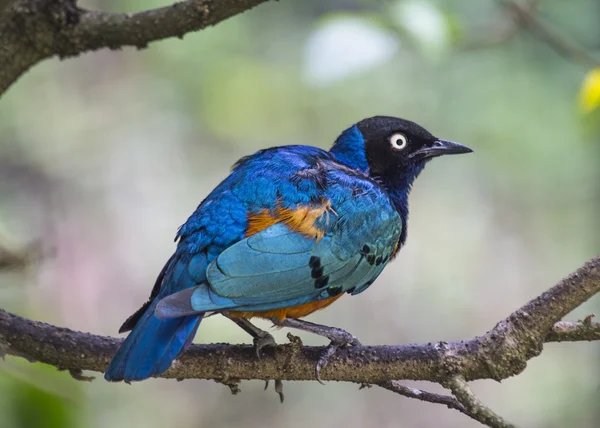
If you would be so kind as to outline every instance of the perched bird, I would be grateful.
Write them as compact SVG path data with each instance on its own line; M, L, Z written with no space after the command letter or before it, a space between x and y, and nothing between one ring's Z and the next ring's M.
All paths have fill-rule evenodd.
M231 319L254 337L257 350L275 343L271 335L257 328L247 320L256 317L268 319L277 325L297 328L325 336L332 341L316 368L316 375L339 346L358 343L355 337L340 329L317 325L299 319L328 306L345 294L356 295L367 289L399 251L407 237L408 197L413 182L430 159L442 155L472 152L468 147L437 138L417 124L400 118L378 116L362 120L343 132L328 151L308 146L285 146L262 150L237 162L229 176L214 189L178 231L176 250L159 274L148 302L124 323L119 332L132 330L113 358L105 374L108 381L138 381L163 373L191 342L203 317L217 312Z

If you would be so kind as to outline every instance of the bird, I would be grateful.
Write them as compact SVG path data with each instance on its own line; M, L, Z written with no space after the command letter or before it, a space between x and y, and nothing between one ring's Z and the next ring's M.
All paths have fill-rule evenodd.
M357 122L341 133L328 151L309 145L292 145L268 148L242 158L233 166L232 171L202 202L177 232L175 251L159 273L148 301L122 324L119 333L130 331L112 359L105 373L107 381L139 381L162 374L191 343L203 318L210 315L222 314L252 335L258 356L263 347L276 345L273 337L250 322L253 317L271 320L275 326L295 328L327 337L331 342L315 367L315 377L320 381L320 371L339 347L361 345L356 337L342 329L315 324L301 319L332 304L344 295L356 296L367 290L404 245L407 238L408 198L414 181L431 159L439 156L473 152L468 146L436 137L424 128L409 120L387 116L374 116ZM276 390L283 400L281 381L276 381Z

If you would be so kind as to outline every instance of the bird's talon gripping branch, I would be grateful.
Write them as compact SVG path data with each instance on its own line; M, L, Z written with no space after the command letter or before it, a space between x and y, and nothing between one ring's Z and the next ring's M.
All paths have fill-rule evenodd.
M320 384L324 385L324 383L321 379L320 375L320 371L327 365L330 357L336 353L337 349L342 345L336 345L338 344L331 343L327 349L319 359L315 367L315 378Z
M317 324L302 320L288 318L283 320L276 319L272 319L273 323L278 326L285 327L294 328L309 332L328 338L331 342L329 346L320 358L315 367L315 376L317 381L322 384L323 383L320 377L320 372L328 363L330 357L336 353L339 348L350 346L362 346L357 337L342 329L335 327L330 327Z
M224 315L235 323L245 331L253 337L253 342L256 352L258 358L261 359L261 350L266 347L276 347L277 343L271 334L257 327L249 321L245 319L241 318L233 318L224 313Z
M271 334L264 332L265 334L261 336L254 337L253 341L256 351L257 356L260 360L261 356L261 350L266 347L276 347L277 343Z
M362 346L359 340L355 336L344 330L336 328L332 328L332 331L335 331L336 339L332 341L327 349L320 358L315 368L315 372L316 378L319 383L324 384L320 377L320 372L328 363L330 357L336 353L339 348L343 348L349 346Z

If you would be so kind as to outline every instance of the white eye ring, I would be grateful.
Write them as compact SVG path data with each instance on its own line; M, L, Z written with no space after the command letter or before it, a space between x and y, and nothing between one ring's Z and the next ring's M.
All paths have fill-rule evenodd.
M391 136L389 140L391 145L394 150L400 150L404 149L407 145L407 139L405 135L401 133L396 133Z

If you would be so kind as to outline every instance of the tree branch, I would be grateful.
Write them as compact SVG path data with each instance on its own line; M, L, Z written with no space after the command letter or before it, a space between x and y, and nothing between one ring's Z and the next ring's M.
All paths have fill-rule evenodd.
M446 405L448 408L457 410L466 415L476 420L479 420L463 406L456 398L449 396L432 393L415 388L408 387L400 384L398 381L393 380L391 381L382 383L378 385L383 388L407 397L412 398L431 403Z
M465 379L460 374L452 377L448 383L448 386L459 401L469 413L468 414L480 422L494 428L514 428L514 426L495 413L481 402L470 389Z
M486 334L466 341L386 346L363 346L340 349L321 373L322 379L368 384L375 384L410 397L447 405L491 426L509 426L479 403L465 387L464 382L476 379L491 379L500 380L517 374L525 369L527 361L540 354L544 342L583 340L600 340L600 324L591 322L591 316L580 322L558 322L561 318L600 290L600 255L590 261L546 292L531 301L502 321ZM303 347L300 341L288 344L264 351L265 355L260 361L256 358L254 349L248 345L194 345L160 377L183 379L212 379L228 382L246 379L314 380L314 367L325 347ZM117 348L121 340L74 331L23 318L0 309L0 351L52 365L81 376L81 370L104 371ZM427 380L445 385L452 389L458 400L403 387L390 379Z
M40 242L34 242L29 244L22 249L18 250L10 249L7 247L0 244L0 272L7 270L20 270L25 268L34 261L42 259L49 251L45 250Z
M581 46L554 27L540 19L537 15L535 8L528 5L523 5L514 0L496 0L501 4L507 8L511 13L516 23L529 30L561 56L579 63L585 66L596 67L600 66L600 59L594 56Z
M84 52L105 48L116 49L126 46L133 46L139 49L144 48L151 42L171 37L183 37L186 33L203 29L249 9L268 0L186 0L169 6L132 14L116 14L90 11L78 8L75 0L13 0L10 8L11 0L0 0L0 57L0 95L21 75L33 65L42 60L57 55L61 58L78 55Z
M477 37L467 39L460 47L464 50L473 50L492 47L509 41L519 34L521 28L518 21L514 17L515 12L510 9L506 4L502 15L492 22L485 25L477 32ZM524 4L519 6L523 13L535 14L540 0L529 0Z
M539 17L538 7L541 0L529 0L520 2L515 0L496 0L498 4L502 6L505 14L489 23L479 30L477 35L466 40L460 47L464 50L472 50L492 47L506 42L512 39L525 29L564 58L581 64L587 67L600 67L600 57L595 56L579 43Z
M562 321L555 323L545 341L549 342L580 341L587 341L600 340L600 323L594 322L591 321L594 316L593 314L587 317L582 321L578 323Z

